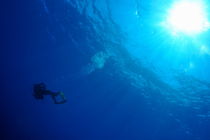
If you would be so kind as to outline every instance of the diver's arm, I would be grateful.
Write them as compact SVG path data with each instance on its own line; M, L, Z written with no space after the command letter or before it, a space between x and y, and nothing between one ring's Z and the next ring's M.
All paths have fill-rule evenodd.
M52 95L52 98L55 104L62 104L68 101L66 99L63 92L57 92L56 94ZM60 95L62 99L61 101L57 101L56 99L56 95L57 96Z
M43 93L41 94L46 95L56 96L60 93L56 92L53 92L49 90L45 90L41 92Z

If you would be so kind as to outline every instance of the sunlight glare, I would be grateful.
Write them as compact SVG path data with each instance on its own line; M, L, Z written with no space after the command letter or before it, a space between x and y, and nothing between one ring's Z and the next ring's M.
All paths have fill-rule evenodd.
M175 2L169 10L166 21L167 26L169 26L169 29L174 33L182 33L190 35L198 34L204 31L208 30L210 24L209 24L203 3L199 1L192 1L186 0L182 0L178 2Z

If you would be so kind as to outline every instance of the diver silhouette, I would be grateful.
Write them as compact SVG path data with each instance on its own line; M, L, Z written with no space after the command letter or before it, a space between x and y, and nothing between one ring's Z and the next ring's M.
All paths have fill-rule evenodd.
M44 99L44 95L50 95L52 98L55 104L62 104L66 102L67 101L65 97L63 92L53 92L49 90L46 89L46 85L43 83L37 83L39 84L34 84L33 89L34 93L33 95L36 99L40 100ZM56 99L60 97L61 98L59 101Z

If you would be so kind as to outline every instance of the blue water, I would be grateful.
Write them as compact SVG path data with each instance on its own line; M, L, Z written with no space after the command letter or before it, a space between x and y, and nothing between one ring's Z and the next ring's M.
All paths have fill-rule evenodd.
M0 110L1 140L112 140L210 140L210 75L209 71L210 65L210 53L201 54L199 50L202 45L209 46L209 32L207 31L195 37L180 36L175 38L159 24L164 20L167 9L174 1L170 0L69 0L23 0L21 1L9 1L1 8L3 15L1 29L3 44L1 48L1 95ZM32 96L34 83L45 82L49 90L56 91L63 91L68 101L60 105L54 104L50 97L46 97L42 100L37 100Z

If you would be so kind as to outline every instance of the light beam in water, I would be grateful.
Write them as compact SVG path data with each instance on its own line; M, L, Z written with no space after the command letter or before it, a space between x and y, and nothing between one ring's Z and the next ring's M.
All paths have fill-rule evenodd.
M181 0L179 1L174 3L168 11L166 19L165 24L170 31L174 34L180 33L188 35L195 35L203 32L208 30L210 26L209 22L207 18L207 13L206 13L204 4L199 0Z

